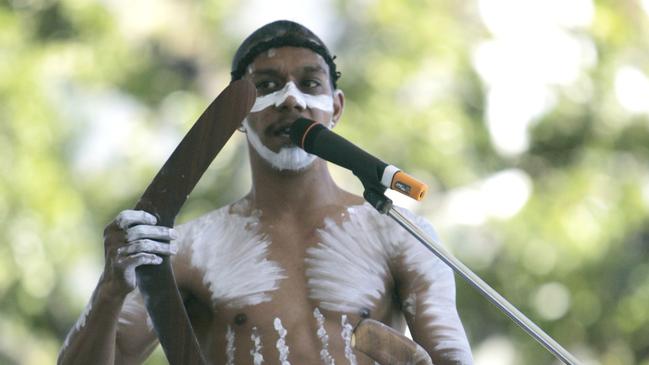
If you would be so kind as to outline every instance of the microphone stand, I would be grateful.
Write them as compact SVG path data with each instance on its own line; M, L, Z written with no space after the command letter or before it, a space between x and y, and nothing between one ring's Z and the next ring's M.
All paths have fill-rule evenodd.
M450 267L497 307L506 315L565 364L572 365L580 364L577 359L521 312L462 263L416 225L393 207L393 201L384 195L386 189L381 185L369 184L361 180L365 188L363 197L382 214L387 214L406 230L429 250Z

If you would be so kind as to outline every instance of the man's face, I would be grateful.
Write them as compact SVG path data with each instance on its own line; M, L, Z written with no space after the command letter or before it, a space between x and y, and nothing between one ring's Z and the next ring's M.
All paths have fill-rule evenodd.
M244 77L252 81L257 90L257 101L247 119L247 127L257 134L261 143L271 151L277 153L283 148L287 148L292 146L287 129L296 118L303 117L308 118L328 126L338 120L342 111L343 97L342 92L332 90L328 66L321 56L307 48L289 47L282 47L272 49L259 55L249 67Z

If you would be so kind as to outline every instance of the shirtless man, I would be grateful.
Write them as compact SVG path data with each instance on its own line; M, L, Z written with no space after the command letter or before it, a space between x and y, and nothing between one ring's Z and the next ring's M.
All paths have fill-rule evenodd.
M173 229L155 226L156 218L142 211L123 211L105 230L106 267L90 302L66 339L59 357L59 364L131 364L143 362L158 344L135 284L134 267L161 263L160 255L172 255L172 265L194 329L205 357L213 364L372 364L371 359L351 348L351 330L363 318L373 318L403 332L407 323L414 339L429 353L435 364L472 364L469 345L455 307L455 287L452 271L387 217L379 214L361 198L340 189L332 180L325 162L292 145L286 129L297 117L306 117L333 128L343 114L344 94L335 87L339 74L330 53L319 38L299 24L282 20L263 26L246 39L235 54L232 79L249 78L257 88L257 101L240 129L248 136L253 189L242 199ZM432 235L432 228L422 219L404 211ZM158 241L173 240L171 246Z

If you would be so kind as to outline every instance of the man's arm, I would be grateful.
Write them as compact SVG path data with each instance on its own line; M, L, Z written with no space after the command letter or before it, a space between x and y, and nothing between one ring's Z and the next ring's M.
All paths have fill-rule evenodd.
M147 323L147 315L140 295L136 291L135 268L141 265L161 264L162 260L159 255L175 254L175 245L161 242L176 238L175 230L164 227L155 226L156 220L154 216L142 211L126 211L122 212L104 231L105 261L104 271L88 305L68 335L59 354L58 364L134 364L142 362L156 346L156 335Z
M397 292L401 301L402 310L414 340L427 350L435 364L473 364L470 347L461 321L457 312L455 300L455 282L452 270L432 253L418 242L408 237L399 249L400 253L395 264ZM428 222L411 214L406 214L431 237L436 238L436 234ZM404 231L403 235L410 235Z

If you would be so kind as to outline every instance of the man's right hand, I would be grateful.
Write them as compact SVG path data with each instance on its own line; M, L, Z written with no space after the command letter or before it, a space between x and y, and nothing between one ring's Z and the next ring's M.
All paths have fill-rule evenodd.
M105 287L112 295L120 295L124 296L136 288L135 268L142 265L157 265L162 263L162 256L174 255L177 251L177 245L171 241L178 238L175 229L156 225L156 217L144 211L124 210L104 229L105 266L102 280Z

